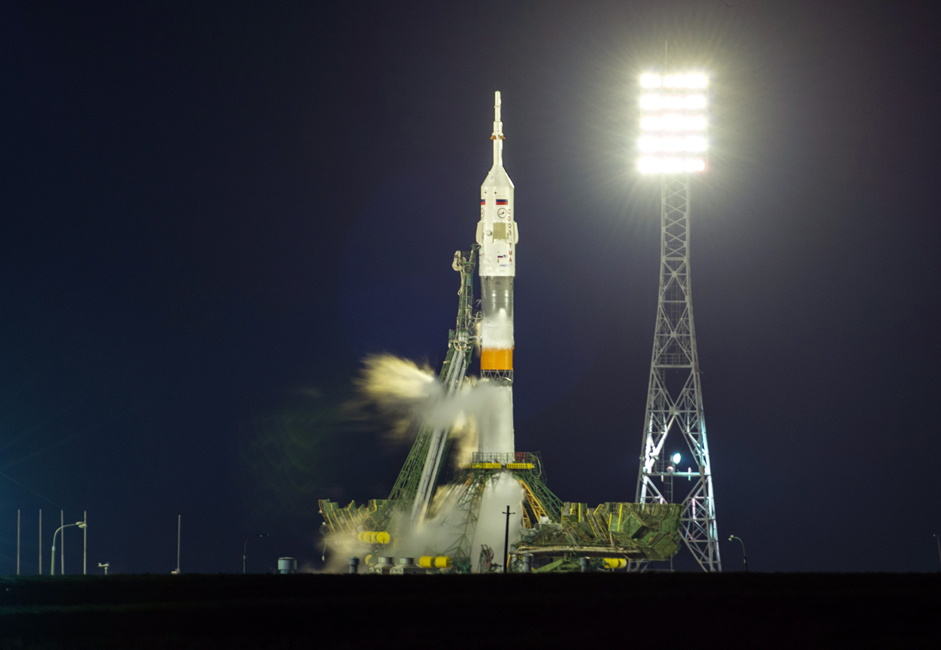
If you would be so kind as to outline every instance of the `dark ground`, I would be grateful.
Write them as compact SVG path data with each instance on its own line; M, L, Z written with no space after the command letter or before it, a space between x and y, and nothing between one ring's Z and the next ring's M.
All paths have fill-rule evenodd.
M506 647L583 648L614 644L623 647L680 646L702 648L724 643L737 647L877 647L936 648L941 641L938 607L941 603L941 576L932 574L676 574L350 577L337 575L249 576L226 575L77 577L0 579L0 648L104 647L109 648L452 648Z

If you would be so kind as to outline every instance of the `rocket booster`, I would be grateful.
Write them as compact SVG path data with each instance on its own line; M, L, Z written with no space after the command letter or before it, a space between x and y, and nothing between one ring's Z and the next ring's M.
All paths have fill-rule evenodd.
M495 94L495 112L493 132L493 165L481 187L481 217L477 228L476 241L480 246L479 261L482 313L480 336L481 344L481 375L497 384L497 402L491 413L491 421L481 427L480 452L510 453L515 452L512 393L514 334L513 313L516 246L519 237L517 224L514 219L514 186L503 167L503 127L501 117L501 96L499 90Z

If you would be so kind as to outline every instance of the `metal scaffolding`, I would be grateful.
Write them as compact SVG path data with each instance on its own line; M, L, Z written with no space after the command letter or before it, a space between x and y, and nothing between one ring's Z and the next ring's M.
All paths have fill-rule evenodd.
M661 254L659 295L636 497L637 503L668 503L682 496L687 483L691 486L682 501L681 529L683 541L704 571L716 572L721 570L711 469L703 410L700 375L692 306L689 250L690 174L663 175L661 193ZM684 441L695 466L683 471L670 457ZM681 436L674 436L668 448L667 443L671 431L678 431Z
M454 510L455 514L453 520L457 534L451 546L444 550L443 554L451 557L456 571L469 572L474 558L472 544L479 517L480 504L486 485L502 472L509 471L522 487L524 492L522 519L524 528L529 529L542 521L559 523L563 503L545 484L541 459L538 453L530 452L496 453L478 453L473 454L470 466L461 469L455 483L464 485L463 491Z
M417 437L394 485L380 521L386 525L395 508L408 515L408 520L413 522L422 520L430 505L450 444L448 429L422 424ZM455 330L450 331L447 356L438 377L449 396L460 389L469 367L474 347L474 328L476 321L474 306L473 275L476 264L479 246L474 245L468 253L456 252L452 267L461 274L461 287L458 293L459 303Z

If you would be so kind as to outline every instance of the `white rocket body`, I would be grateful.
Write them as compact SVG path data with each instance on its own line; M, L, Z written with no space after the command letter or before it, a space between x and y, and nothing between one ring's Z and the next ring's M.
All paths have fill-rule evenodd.
M495 93L495 115L493 135L493 166L481 187L481 218L478 224L476 240L480 246L479 259L482 313L480 336L481 340L481 375L495 384L496 400L488 421L481 423L479 451L486 453L513 453L515 449L513 423L513 405L512 394L514 337L513 320L513 287L515 274L516 246L519 238L518 227L514 219L514 186L503 167L503 140L500 91Z

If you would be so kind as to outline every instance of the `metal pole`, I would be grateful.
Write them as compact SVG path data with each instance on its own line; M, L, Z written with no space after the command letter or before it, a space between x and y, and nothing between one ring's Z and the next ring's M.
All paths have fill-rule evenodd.
M55 563L56 537L62 530L62 540L64 540L64 529L67 527L77 526L84 527L84 522L80 521L72 524L65 525L64 523L54 532L51 551L50 575L55 576ZM60 575L65 574L60 567Z
M64 530L62 533L60 555L60 575L64 575ZM64 511L60 510L60 527L64 527Z
M17 515L17 576L21 575L20 574L20 546L21 524L21 512L18 508Z
M502 514L506 514L505 542L504 551L504 556L503 573L507 573L509 559L508 548L508 544L509 526L510 516L517 513L510 512L510 507L511 506L507 505L506 512Z
M55 575L55 551L56 549L55 542L58 532L63 529L61 527L55 531L53 536L51 552L50 571L50 575L53 576Z
M256 536L260 538L268 537L270 535L267 533L263 534L259 534L250 536L246 538L243 547L243 575L246 574L247 558L247 545L248 541Z
M42 509L39 509L39 575L42 575L42 513Z
M742 546L744 567L745 572L748 572L747 557L745 550L745 546L742 539L736 536L731 535L729 539L730 541L734 540L738 540Z
M177 562L176 571L178 575L180 571L180 546L181 524L181 515L178 515L178 527Z
M83 575L87 575L87 511L83 511L83 523L85 524L83 530Z

